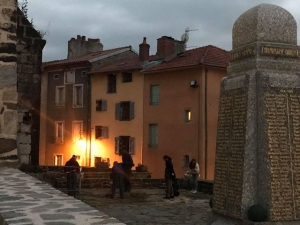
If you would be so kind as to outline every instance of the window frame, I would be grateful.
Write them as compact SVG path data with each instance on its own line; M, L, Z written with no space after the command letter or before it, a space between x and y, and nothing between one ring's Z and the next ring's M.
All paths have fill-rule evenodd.
M99 99L100 100L96 100L96 111L107 111L107 100Z
M70 71L65 71L64 74L64 83L67 84L75 84L76 81L75 76L75 71L73 70L68 70ZM68 78L68 74L69 75L72 74L72 81L69 82Z
M117 93L117 79L116 74L108 74L107 77L107 92L108 94L112 94Z
M84 85L82 84L74 84L73 87L73 108L82 108L83 106L83 96L84 88L83 90ZM78 88L76 87L81 87L81 96L79 96L80 99L79 103L81 100L81 106L80 104L76 104L78 101L77 96L78 98L77 90L78 92Z
M115 137L115 154L119 155L121 154L120 150L124 147L127 147L128 151L128 152L130 155L134 155L135 153L135 137L129 136L117 136L119 137ZM129 139L125 141L128 142L128 145L124 146L124 142L123 144L121 138L127 139Z
M72 121L72 137L73 143L75 143L79 141L80 137L82 137L83 131L83 121L81 120L74 120L76 121ZM80 127L79 131L76 135L75 133L78 131L75 131L75 125L73 124L77 124L76 123L81 125L79 125Z
M65 107L65 96L66 92L65 94L66 90L65 92L66 89L64 85L59 85L61 86L56 86L55 89L55 107ZM62 101L60 102L59 88L60 89L64 90L62 92Z
M160 101L160 86L157 84L151 84L150 87L150 97L149 101L150 99L149 104L152 105L159 105ZM154 87L157 87L157 91L158 91L156 95L154 95ZM155 101L155 98L157 98L157 101Z
M192 119L192 112L190 108L186 108L185 110L184 108L184 111L183 115L184 113L183 118L183 123L191 123Z
M100 140L104 139L108 139L109 137L109 130L108 126L95 126L95 139L100 139Z
M123 121L129 121L134 119L135 115L135 106L134 102L128 101L122 101L118 103L116 103L115 110L115 116L116 120ZM124 114L125 104L128 104L128 111L125 115L127 114L129 116L125 117Z
M63 155L64 154L54 154L54 165L57 166L64 166ZM61 165L58 165L57 161L58 163L58 156L61 156Z
M55 121L55 143L58 144L63 144L64 142L64 133L65 125L65 121ZM59 128L61 128L57 125L62 124L61 129L61 131L59 132ZM61 137L59 137L59 133L60 133L61 133Z

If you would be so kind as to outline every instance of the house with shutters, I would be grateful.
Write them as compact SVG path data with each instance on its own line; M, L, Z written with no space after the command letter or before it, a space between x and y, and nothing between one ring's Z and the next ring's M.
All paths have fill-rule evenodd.
M227 75L226 71L229 61L229 52L211 45L179 52L177 46L179 42L170 37L163 36L157 40L157 54L163 61L159 64L142 72L144 78L143 101L143 125L142 162L147 166L153 177L163 177L164 165L162 161L163 155L169 155L173 160L174 169L178 177L182 177L187 170L191 159L196 159L200 166L201 179L214 180L214 171L216 144L219 97L221 79Z
M146 43L146 37L139 46L139 57L131 56L120 60L105 66L98 67L93 67L90 73L91 81L91 116L92 144L91 149L93 161L91 165L95 165L97 161L104 158L113 161L121 161L120 152L124 150L131 154L135 165L142 162L143 133L143 76L140 71L145 67L153 66L157 62L153 56L149 61L149 50L150 46Z
M91 81L88 74L93 66L99 68L126 57L138 57L136 52L129 46L106 50L103 50L103 46L99 39L86 39L86 37L78 35L76 39L72 38L68 43L68 55L67 59L59 60L43 63L43 69L41 77L41 110L40 133L39 165L63 165L72 155L76 155L78 163L83 166L90 166L93 160L91 158L91 130L90 122L91 112ZM98 103L98 109L102 110L107 107L105 101ZM102 134L106 130L102 129Z

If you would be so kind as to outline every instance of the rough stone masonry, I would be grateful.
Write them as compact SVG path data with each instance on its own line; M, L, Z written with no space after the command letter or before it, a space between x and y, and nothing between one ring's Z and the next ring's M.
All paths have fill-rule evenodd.
M221 88L219 112L216 160L213 203L213 214L208 224L251 224L247 214L250 207L256 205L261 205L266 212L266 224L300 224L300 81L299 46L297 46L297 25L295 20L289 12L278 6L267 4L261 4L247 11L237 19L233 27L233 49L230 54L230 64L228 68L228 76L222 81Z
M34 29L32 25L17 7L17 0L0 0L0 94L0 153L9 152L17 148L19 163L25 163L38 164L39 126L40 116L39 112L40 104L40 71L42 60L42 51L46 41L41 39L41 35Z

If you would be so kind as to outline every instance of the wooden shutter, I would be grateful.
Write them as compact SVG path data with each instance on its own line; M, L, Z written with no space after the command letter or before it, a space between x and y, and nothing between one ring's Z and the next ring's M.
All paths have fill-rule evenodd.
M129 154L133 155L134 153L134 137L130 137L129 140Z
M120 120L120 110L121 112L120 107L120 103L116 103L115 106L115 116L116 120Z
M107 111L107 101L106 100L102 100L101 102L102 106L101 105L102 109L101 107L102 111Z
M120 154L119 149L120 138L118 137L116 137L115 140L115 154L119 154L118 155Z
M101 127L97 126L95 128L95 139L98 139L100 136L100 134L101 130L100 132Z
M101 137L107 139L108 137L108 127L101 127L102 130L101 133L102 134Z
M130 102L130 119L134 119L134 102Z

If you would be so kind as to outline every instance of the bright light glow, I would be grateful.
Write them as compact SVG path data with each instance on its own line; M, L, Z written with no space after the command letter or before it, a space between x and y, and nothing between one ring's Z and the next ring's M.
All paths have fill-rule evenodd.
M191 121L191 111L188 111L187 117L188 121Z
M78 146L80 150L85 150L86 145L86 141L82 138L80 138L77 143L78 143Z

